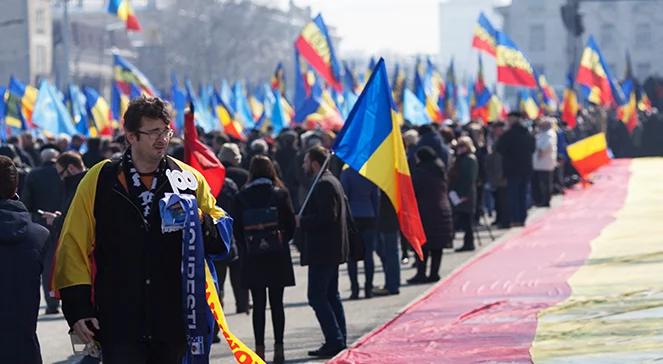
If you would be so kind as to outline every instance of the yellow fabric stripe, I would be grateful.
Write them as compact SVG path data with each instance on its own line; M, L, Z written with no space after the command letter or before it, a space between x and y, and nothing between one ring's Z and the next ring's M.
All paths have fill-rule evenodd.
M592 49L588 47L584 51L581 58L580 66L587 68L591 70L596 74L601 77L605 78L606 74L600 62L600 58L597 52Z
M331 52L326 38L322 32L315 23L316 22L310 21L303 29L301 35L311 46L316 52L324 61L328 65L331 61Z
M207 303L220 329L220 331L226 340L230 348L237 363L248 363L263 364L266 363L246 345L231 332L228 326L224 316L223 308L220 302L216 288L211 273L207 264L205 264L206 288L206 297Z
M575 143L568 146L567 149L568 154L571 160L575 161L583 159L593 154L607 149L607 145L605 135L604 133L599 133L592 136L581 140Z
M215 197L212 194L209 186L205 179L200 172L187 164L174 158L169 158L174 161L182 170L191 172L196 178L198 183L198 187L196 191L196 197L198 205L200 211L209 215L214 219L217 220L227 216L224 210L217 206Z
M110 160L105 160L95 165L89 170L81 181L78 187L67 213L61 233L57 250L53 278L53 289L58 290L71 286L84 284L91 285L92 281L91 256L95 245L95 231L96 223L94 215L94 206L99 175L102 168Z
M392 131L384 140L358 172L374 183L388 196L394 207L397 213L401 210L401 199L399 198L400 190L398 184L397 172L406 175L410 175L409 167L405 156L403 143L400 131L400 127L396 119L392 114Z
M627 197L623 208L616 215L616 220L605 228L591 244L591 253L587 261L568 281L573 293L567 300L540 313L538 330L530 353L535 363L621 363L648 362L661 357L663 350L663 281L660 276L663 271L663 225L659 222L663 213L663 186L660 182L660 172L663 168L663 159L633 159Z

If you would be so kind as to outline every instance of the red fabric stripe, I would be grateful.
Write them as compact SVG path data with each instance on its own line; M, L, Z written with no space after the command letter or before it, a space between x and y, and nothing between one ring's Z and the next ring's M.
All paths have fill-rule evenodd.
M495 45L491 45L491 44L476 36L473 37L472 46L475 48L486 51L486 52L494 57L496 56L496 50Z
M498 66L498 81L502 83L516 86L520 86L532 88L536 87L537 84L534 75L524 70L505 66Z
M414 191L411 176L397 173L397 182L400 193L401 207L397 214L401 231L419 257L423 257L421 246L425 243L426 239L422 224Z
M353 347L335 358L329 363L339 364L384 362L396 364L405 363L530 363L529 349L536 333L538 312L565 300L571 293L567 281L586 260L590 252L590 242L614 219L614 214L623 206L627 193L630 160L619 160L600 171L611 177L598 180L591 188L568 191L563 203L513 237L490 248L434 287L427 295L413 303L392 320L359 340Z
M575 108L572 107L571 100L569 99L565 99L565 102L563 106L562 115L562 120L564 120L567 124L569 128L574 128L576 124L577 112L578 110L577 103Z
M134 14L129 14L126 21L126 28L129 30L137 31L141 31L142 29L140 24L137 18Z
M207 182L214 197L218 196L224 184L226 171L223 165L209 148L198 139L198 135L195 126L193 113L186 113L185 118L184 152L185 162L202 174Z
M605 149L598 152L592 154L582 159L575 161L571 161L574 167L582 177L585 177L599 168L609 163L610 159Z
M331 65L326 64L325 62L302 36L300 36L296 39L295 46L301 54L318 72L333 88L340 92L342 91L342 86L339 80L336 80L332 74Z

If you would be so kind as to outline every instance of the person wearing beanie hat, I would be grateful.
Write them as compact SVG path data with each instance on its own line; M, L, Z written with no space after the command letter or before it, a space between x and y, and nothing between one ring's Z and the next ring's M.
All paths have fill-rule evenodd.
M221 148L219 155L219 159L226 169L226 177L232 180L240 190L245 183L246 183L249 177L248 171L240 166L242 161L242 156L238 145L234 143L224 143Z

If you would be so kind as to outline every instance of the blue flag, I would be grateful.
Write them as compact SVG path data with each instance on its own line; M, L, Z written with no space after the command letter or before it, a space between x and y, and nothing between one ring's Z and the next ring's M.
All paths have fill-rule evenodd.
M422 125L431 123L431 119L426 110L424 105L417 97L413 92L407 89L404 90L403 113L404 119L410 122L414 125Z
M42 80L40 85L39 92L35 105L32 117L33 123L44 131L57 135L62 133L70 135L76 134L77 131L69 114L59 95L57 90L54 86L50 85L48 81Z

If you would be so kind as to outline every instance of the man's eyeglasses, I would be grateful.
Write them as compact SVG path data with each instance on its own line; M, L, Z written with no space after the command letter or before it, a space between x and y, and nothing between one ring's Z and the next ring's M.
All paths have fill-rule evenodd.
M167 129L158 129L147 131L143 131L139 130L135 133L140 134L146 135L152 140L156 140L160 138L165 137L169 140L174 134L174 130L170 128L165 128Z

